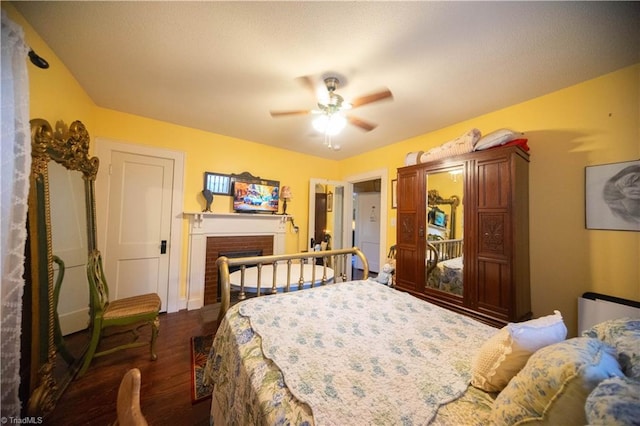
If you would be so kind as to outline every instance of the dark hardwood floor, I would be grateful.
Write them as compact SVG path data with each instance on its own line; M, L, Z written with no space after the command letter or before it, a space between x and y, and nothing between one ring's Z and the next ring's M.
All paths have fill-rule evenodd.
M116 419L116 401L118 388L123 375L131 368L140 368L142 381L141 394L141 408L149 424L153 426L173 425L209 425L210 399L191 404L191 337L213 333L217 312L206 307L202 310L184 311L160 315L160 331L156 345L158 360L150 361L148 346L124 350L94 359L87 372L83 376L72 381L58 402L54 411L43 422L47 425L112 425ZM362 279L362 270L352 269L353 279ZM107 339L105 343L107 348L117 341ZM145 329L145 333L139 338L147 340L149 331Z
M192 336L212 334L215 322L210 322L211 315L203 315L200 310L184 311L160 315L160 331L157 342L157 361L150 361L148 346L120 351L94 360L85 375L72 381L58 402L56 408L43 422L47 425L111 425L116 419L116 401L118 388L123 375L131 368L136 367L140 369L142 378L141 397L141 408L149 424L154 426L169 425L209 425L210 398L192 405L191 398L191 345L190 340Z

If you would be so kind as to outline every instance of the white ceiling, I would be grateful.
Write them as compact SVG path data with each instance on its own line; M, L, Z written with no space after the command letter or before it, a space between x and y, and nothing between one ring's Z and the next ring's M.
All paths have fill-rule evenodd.
M640 2L325 2L30 2L13 4L55 52L98 106L332 159L340 159L412 137L557 90L636 63L640 63ZM379 126L369 133L351 125L332 141L343 148L335 152L323 146L323 137L312 131L310 115L272 118L270 110L314 109L317 99L295 78L310 75L321 88L323 75L338 74L344 82L337 90L347 101L388 87L394 98L356 108L350 114ZM485 133L496 129L479 129Z

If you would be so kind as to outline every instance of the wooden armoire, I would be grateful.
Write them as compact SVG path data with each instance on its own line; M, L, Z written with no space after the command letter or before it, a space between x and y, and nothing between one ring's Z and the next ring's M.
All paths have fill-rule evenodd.
M499 328L509 322L517 322L531 318L529 253L528 176L529 155L519 147L509 146L474 152L427 163L398 168L397 198L396 288L433 303L470 316ZM460 269L462 288L457 294L427 284L428 238L434 237L430 232L429 211L438 206L430 206L429 191L442 191L442 197L460 198L457 227L451 219L447 226L455 232L447 238L463 238L463 254ZM449 213L446 206L438 211L446 212L449 219L456 216L455 210ZM459 186L453 187L449 180L459 182Z

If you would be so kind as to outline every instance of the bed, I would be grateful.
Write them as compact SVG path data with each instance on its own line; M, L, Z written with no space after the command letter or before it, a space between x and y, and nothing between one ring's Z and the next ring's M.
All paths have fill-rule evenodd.
M287 269L296 262L312 262L320 255L326 265L330 257L334 265L350 265L352 255L363 259L365 279L369 271L366 260L357 248L325 252L218 260L223 292L220 322L205 368L205 380L214 385L211 407L211 420L213 425L293 425L398 424L472 425L511 424L537 416L541 419L556 405L564 424L586 424L584 406L589 391L606 378L624 375L611 353L602 353L603 342L593 337L566 340L566 328L559 313L498 330L468 317L444 309L369 279L347 282L347 274L337 273L334 282L298 291L296 285L285 286L284 290L242 301L231 306L229 294L229 266L270 264ZM568 352L598 350L597 362L608 361L599 376L590 368L588 380L575 385L582 398L572 397L566 401L545 386L562 389L571 387L584 369L567 360ZM530 363L541 363L546 372L541 379L540 370L526 371ZM501 389L491 390L496 377L508 379ZM571 378L572 383L566 385L555 376ZM521 408L531 402L535 407L528 411ZM584 363L585 355L570 355ZM554 372L568 367L575 368L570 372ZM544 407L545 413L534 413L538 406ZM523 386L532 387L530 398ZM542 396L550 402L532 401ZM485 371L484 364L491 365L491 372ZM522 395L528 396L524 401L515 401ZM529 351L523 360L523 348ZM519 379L509 381L509 374Z
M450 424L452 418L472 420L481 406L489 410L493 395L478 391L467 392L469 380L469 365L472 354L496 329L420 300L369 279L346 282L346 274L336 274L335 283L298 291L295 285L277 295L251 299L232 305L222 317L206 369L208 380L215 384L212 405L214 424L279 424L285 419L293 424L350 424L355 416L366 424L397 424L407 421L414 424L424 424L436 418ZM261 260L266 266L278 262L278 268L288 269L296 261L306 261L313 254L219 260L224 311L231 302L225 297L230 266L255 265ZM354 249L320 252L323 259L335 258L331 264L350 264L343 256L360 256L368 275L368 265L360 250ZM458 411L444 410L436 416L439 406L457 400ZM301 373L288 368L303 365ZM414 398L405 397L409 388ZM266 286L268 295L272 286Z
M428 246L426 262L427 274L427 287L437 289L459 295L463 295L463 239L449 239L447 240L427 240L427 248Z

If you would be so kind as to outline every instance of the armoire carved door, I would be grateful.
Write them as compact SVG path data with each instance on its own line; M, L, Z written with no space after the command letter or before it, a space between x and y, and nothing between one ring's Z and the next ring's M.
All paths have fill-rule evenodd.
M531 318L529 266L528 165L528 154L518 147L501 147L462 155L428 163L398 168L397 197L398 203L397 220L396 287L428 301L471 316L494 326L502 326L509 322L521 321ZM457 235L449 235L448 240L462 239L463 247L459 258L447 259L447 254L441 250L436 271L428 273L429 267L436 268L429 262L429 251L435 246L449 242L431 234L431 214L435 208L449 219L455 217L455 210L448 211L431 205L433 197L428 196L429 191L439 191L443 186L453 193L442 193L443 198L461 199L460 208L462 215L457 226L449 225ZM446 183L447 179L460 180L461 185L456 187ZM458 281L456 287L450 284L454 279ZM434 273L441 274L436 281Z

